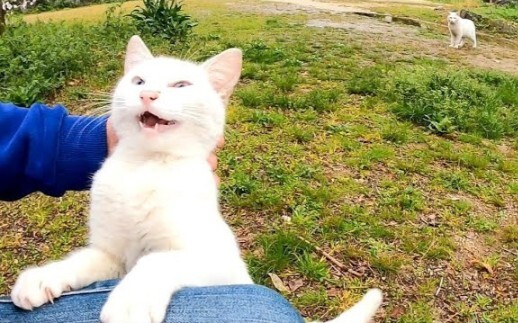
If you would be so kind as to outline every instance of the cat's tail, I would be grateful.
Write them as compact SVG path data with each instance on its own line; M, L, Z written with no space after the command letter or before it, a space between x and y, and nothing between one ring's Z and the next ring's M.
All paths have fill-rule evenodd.
M370 289L363 297L360 301L333 320L326 322L327 323L367 323L371 321L382 302L382 292L378 289Z

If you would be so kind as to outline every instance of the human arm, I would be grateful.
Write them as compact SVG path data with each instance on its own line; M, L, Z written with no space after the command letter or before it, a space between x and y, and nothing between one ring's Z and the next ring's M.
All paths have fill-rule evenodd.
M91 182L91 176L100 166L107 154L107 132L106 117L90 117L69 115L65 108L61 106L50 108L42 104L34 104L29 109L21 108L9 103L0 103L0 200L14 200L36 191L40 191L50 196L61 196L68 190L83 190L88 188Z

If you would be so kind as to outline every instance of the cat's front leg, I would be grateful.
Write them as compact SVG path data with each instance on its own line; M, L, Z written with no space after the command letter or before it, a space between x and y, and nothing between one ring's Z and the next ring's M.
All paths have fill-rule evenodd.
M454 47L455 43L455 39L454 35L450 32L450 43L449 47Z
M122 266L109 255L100 250L92 248L83 248L71 254L63 260L47 264L43 266L26 269L18 278L11 293L11 298L15 305L24 309L29 310L49 302L53 302L53 299L60 297L62 293L74 289L78 289L88 285L96 281L120 277L122 273Z
M458 49L459 47L460 49L460 45L462 40L462 36L458 35L457 35L454 40L454 48Z
M223 259L215 252L206 252L202 253L182 251L153 252L141 258L134 267L111 293L101 312L101 322L106 323L158 323L163 321L172 295L183 287L231 284L249 284L253 283L248 275L246 267L239 257L228 259Z

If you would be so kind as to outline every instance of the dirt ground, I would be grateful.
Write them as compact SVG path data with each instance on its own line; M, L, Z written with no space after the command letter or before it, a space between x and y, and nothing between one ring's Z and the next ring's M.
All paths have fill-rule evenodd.
M459 50L449 48L449 36L446 24L430 29L397 23L388 23L380 19L362 16L354 13L370 13L372 8L381 7L406 5L424 7L433 10L442 4L428 1L414 0L388 1L365 1L361 2L349 1L330 2L309 0L264 0L262 5L239 6L241 10L261 11L270 14L290 14L303 13L316 16L307 22L307 26L314 28L337 28L373 36L372 41L396 44L406 47L418 49L422 55L447 59L461 65L469 65L486 69L494 69L518 75L518 50L513 41L497 37L479 37L479 43L477 48L473 49L468 45ZM322 13L330 13L334 14L328 19L322 19ZM446 17L447 9L442 9Z

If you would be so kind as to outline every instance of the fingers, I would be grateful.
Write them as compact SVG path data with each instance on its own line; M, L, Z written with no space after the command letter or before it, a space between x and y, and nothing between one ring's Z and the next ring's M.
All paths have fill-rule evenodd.
M208 158L208 161L211 168L214 172L216 170L218 162L217 160L217 156L215 154L211 154Z
M224 137L222 137L218 140L217 144L217 148L222 148L224 145L225 141Z
M217 157L215 154L211 154L208 159L208 161L210 165L212 170L214 171L217 169L218 163ZM217 143L216 150L221 148L223 147L225 142L224 137L221 137L218 141ZM217 185L219 188L220 183L220 179L218 175L214 173L214 178Z
M108 150L108 154L112 154L111 153L115 147L118 141L118 138L113 127L110 119L108 119L106 125L107 142Z

